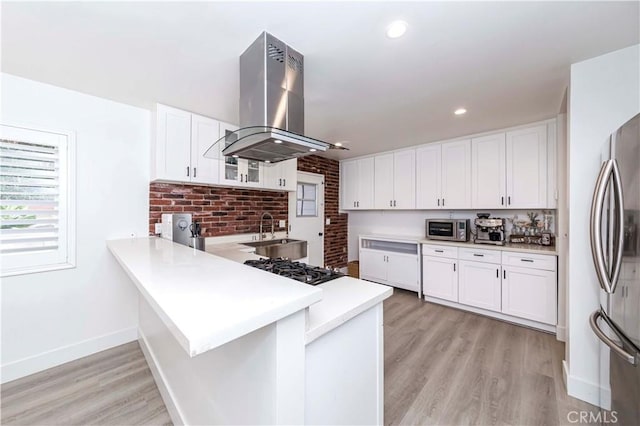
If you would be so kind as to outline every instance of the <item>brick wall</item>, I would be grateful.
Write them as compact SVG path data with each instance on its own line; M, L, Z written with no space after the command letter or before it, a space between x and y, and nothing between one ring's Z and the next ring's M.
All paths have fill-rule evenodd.
M162 213L191 212L194 218L202 223L202 235L206 237L228 235L242 233L258 233L261 213L268 210L275 218L276 231L285 229L278 228L278 220L288 220L288 196L286 192L280 192L175 184L154 182L150 184L150 201L149 232L154 233L154 224L160 222Z
M339 161L313 155L303 157L298 159L298 170L313 173L324 174L325 178L325 217L330 219L330 225L325 225L324 235L325 239L325 247L324 252L325 264L334 267L347 267L347 247L348 241L347 236L348 214L339 212Z
M288 220L288 192L282 192L162 183L150 183L150 196L149 233L153 234L155 224L160 222L162 213L191 212L198 221L202 223L202 235L207 237L246 233L259 233L260 216L264 210L272 213L276 222L276 230L284 230L277 227L278 220ZM347 263L347 214L338 213L339 187L339 161L311 155L298 159L298 170L325 175L325 218L330 218L330 225L324 226L325 246L325 264L334 267L345 267Z

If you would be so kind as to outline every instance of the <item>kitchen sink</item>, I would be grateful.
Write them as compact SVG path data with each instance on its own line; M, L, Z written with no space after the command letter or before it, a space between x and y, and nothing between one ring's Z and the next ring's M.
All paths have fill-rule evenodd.
M280 258L299 259L307 256L307 241L287 238L280 238L282 239L265 240L242 243L244 245L252 247L255 247L255 253L259 255L271 258Z

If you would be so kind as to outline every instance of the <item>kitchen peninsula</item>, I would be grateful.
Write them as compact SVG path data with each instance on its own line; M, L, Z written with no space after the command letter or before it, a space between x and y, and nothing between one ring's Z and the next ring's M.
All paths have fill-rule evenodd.
M250 267L216 255L199 251L160 238L151 237L108 241L108 247L139 290L139 340L174 423L187 424L282 424L322 423L379 424L383 422L383 358L382 301L392 295L392 288L347 277L342 277L315 287Z

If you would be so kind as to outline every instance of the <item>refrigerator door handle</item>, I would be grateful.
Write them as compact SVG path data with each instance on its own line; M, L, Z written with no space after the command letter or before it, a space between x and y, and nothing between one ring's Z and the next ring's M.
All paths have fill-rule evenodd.
M623 219L623 208L622 187L619 170L617 163L613 158L604 162L600 170L592 200L590 220L590 235L591 249L596 271L601 288L607 293L612 294L615 290L621 266L622 256L623 232L624 230L621 222ZM602 240L602 213L607 187L613 176L613 191L616 210L616 236L613 265L611 276L609 276L605 259Z
M635 355L628 352L617 344L604 333L600 328L597 322L598 318L602 318L616 335L617 335L623 343L626 339L618 329L600 309L593 312L590 316L589 322L592 329L598 338L609 347L612 351L632 365L637 365L637 360Z

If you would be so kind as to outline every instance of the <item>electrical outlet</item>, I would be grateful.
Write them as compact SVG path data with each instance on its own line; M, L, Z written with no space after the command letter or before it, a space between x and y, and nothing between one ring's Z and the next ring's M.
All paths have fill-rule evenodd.
M330 218L327 217L325 223L327 224L325 225L330 225L331 221Z
M156 235L160 235L162 232L162 225L161 223L158 223L154 224L154 232Z
M280 228L284 228L286 225L286 221L284 220L279 220L279 226Z

